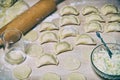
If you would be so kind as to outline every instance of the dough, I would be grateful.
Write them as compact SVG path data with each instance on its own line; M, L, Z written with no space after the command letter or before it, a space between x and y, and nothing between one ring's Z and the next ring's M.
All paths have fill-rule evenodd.
M25 65L18 65L20 66L16 66L13 70L13 73L16 78L20 80L23 80L29 77L32 71L32 70L29 66Z
M108 22L120 22L120 14L114 14L110 15L110 16L108 20Z
M67 57L66 57L62 59L63 61L64 62L60 65L63 65L64 68L70 70L76 70L80 67L81 63L78 59L74 57L69 56Z
M48 31L46 32L41 33L39 40L40 40L41 44L47 43L50 42L57 42L58 40L58 35L57 34L53 32Z
M36 65L37 67L41 67L47 65L58 65L58 63L59 63L57 58L56 55L50 54L45 54L42 56L37 60L36 61Z
M18 64L22 63L25 59L26 57L24 53L20 50L13 50L9 51L7 54L6 52L5 59L6 61L11 64Z
M60 39L63 39L67 37L75 36L79 34L79 29L78 31L77 27L70 26L66 26L62 28L59 30L59 33Z
M45 73L42 78L42 80L61 80L61 78L58 74L49 72L47 73Z
M104 22L104 20L100 15L96 14L89 14L91 15L87 15L85 18L86 23L87 23L91 21L92 21Z
M60 9L60 15L63 15L61 16L66 15L78 15L79 13L75 7L71 6L64 6L64 7Z
M118 9L115 5L109 4L105 4L101 9L101 13L104 15L112 14L117 13L118 13Z
M38 39L38 35L39 36L37 31L33 30L28 33L23 37L25 40L33 42L34 41Z
M76 72L72 73L71 73L67 76L67 80L86 80L85 76L83 74Z
M82 10L82 14L85 15L86 15L93 13L97 13L98 14L99 13L98 9L94 6L85 6Z
M102 32L102 27L100 23L96 22L88 22L90 23L86 23L84 27L85 32L96 32L97 31Z
M25 11L29 8L28 4L24 1L22 0L18 0L14 5L10 7L6 10L3 22L1 25L1 27L2 27L7 24L19 15Z
M63 41L65 42L58 42L55 46L55 50L56 54L59 54L64 52L73 50L73 46L69 44L70 43Z
M60 26L71 25L79 25L80 23L80 21L78 17L73 15L68 15L70 16L66 15L68 16L64 16L60 18L59 23Z
M44 55L42 46L38 44L32 44L27 48L26 52L29 56L34 57L38 57L38 58L42 56L43 55Z
M90 35L86 34L81 34L77 36L76 39L76 45L84 44L85 45L95 45L96 43L96 42Z
M43 31L47 31L58 30L60 28L58 27L53 23L51 22L44 22L42 23L41 23L39 31L42 32Z
M110 23L106 26L105 31L106 32L120 32L120 23L116 22L111 22L113 23Z

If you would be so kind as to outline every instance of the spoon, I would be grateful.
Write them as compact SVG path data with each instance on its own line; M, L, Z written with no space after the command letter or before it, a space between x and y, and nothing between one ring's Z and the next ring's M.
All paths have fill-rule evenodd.
M96 32L97 37L100 39L107 51L110 58L111 58L113 53L111 52L109 48L104 41L99 32Z

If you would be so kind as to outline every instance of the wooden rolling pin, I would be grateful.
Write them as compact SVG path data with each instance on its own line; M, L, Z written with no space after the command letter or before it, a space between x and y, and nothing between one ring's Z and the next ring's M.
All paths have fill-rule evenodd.
M56 5L60 2L64 0L41 0L39 1L34 5L26 11L20 15L18 16L12 21L0 29L0 34L6 30L7 29L14 29L14 28L19 30L24 34L25 34L33 28L34 28L36 24L52 13L52 12L56 10ZM3 40L0 40L0 43L3 43L1 41Z

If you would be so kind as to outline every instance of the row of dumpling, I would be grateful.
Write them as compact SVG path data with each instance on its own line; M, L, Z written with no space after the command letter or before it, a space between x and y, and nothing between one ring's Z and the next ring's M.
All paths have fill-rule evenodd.
M84 17L85 15L85 21L86 23L84 27L85 32L94 32L98 31L103 32L103 31L108 32L112 32L116 31L116 32L120 31L120 22L119 24L120 20L120 15L117 7L111 4L108 4L104 5L101 9L102 16L103 14L105 18L104 18L100 15L100 11L94 6L87 6L82 9L82 13ZM104 25L100 24L102 22L106 22L105 26L104 24L105 27L102 26ZM104 19L107 18L107 20Z

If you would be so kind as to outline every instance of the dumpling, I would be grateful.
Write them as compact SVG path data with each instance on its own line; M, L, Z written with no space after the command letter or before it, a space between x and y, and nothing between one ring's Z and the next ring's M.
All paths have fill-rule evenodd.
M84 28L85 32L96 32L97 31L102 32L102 25L101 27L100 23L96 22L91 22L86 24L85 24Z
M67 79L65 80L86 80L86 77L82 74L78 72L73 72L67 75Z
M93 6L87 6L82 9L82 13L83 15L87 15L93 13L97 13L98 15L99 12L97 8Z
M56 33L52 32L48 32L50 31L46 32L45 32L40 35L40 40L41 44L51 42L57 42L58 41L58 37Z
M66 26L66 27L61 28L59 32L60 38L61 39L72 36L77 36L75 35L79 34L79 32L77 28L77 27L70 26Z
M105 4L101 9L101 13L104 15L112 14L117 13L118 13L118 11L117 7L111 4Z
M76 16L70 15L68 16L64 16L60 18L59 24L60 26L71 25L79 25L80 23L80 21L78 17Z
M100 15L96 14L89 14L91 15L87 15L85 18L85 20L87 23L91 21L95 21L104 22L104 20Z
M15 51L17 50L12 50L8 52L7 54L6 52L5 59L8 63L15 65L13 64L19 64L25 61L26 57L24 53L21 51L19 50Z
M25 65L18 65L20 66L16 66L13 70L13 73L16 78L20 80L24 80L28 78L30 75L32 71L32 70L29 66Z
M109 23L108 26L106 26L105 32L120 32L120 23L116 22L112 22L114 23Z
M120 22L120 14L112 14L109 18L108 22Z
M66 15L78 15L79 13L75 7L71 6L64 6L64 7L60 9L60 15L63 15L61 16Z
M56 55L50 54L45 54L39 58L36 62L36 66L39 67L47 65L58 65L58 63L59 63L57 58Z
M34 41L38 39L38 35L39 36L37 31L33 30L31 31L24 36L23 37L25 40L33 42Z
M50 72L46 73L45 73L42 78L42 80L61 80L61 78L58 74Z
M65 42L60 42L55 45L55 50L56 54L60 54L60 53L73 50L73 46L69 44L70 43L63 41Z
M38 58L42 56L43 55L44 55L42 46L38 44L31 44L26 50L27 55L31 56L32 57L38 57Z
M47 31L58 30L60 28L58 27L53 23L51 22L43 22L40 26L40 27L39 31L42 32L43 31Z
M76 45L81 45L79 44L88 45L95 45L96 43L96 42L90 35L86 34L81 34L77 36L76 39Z

